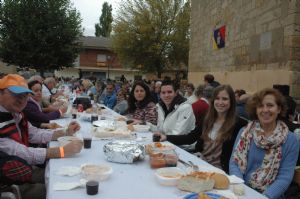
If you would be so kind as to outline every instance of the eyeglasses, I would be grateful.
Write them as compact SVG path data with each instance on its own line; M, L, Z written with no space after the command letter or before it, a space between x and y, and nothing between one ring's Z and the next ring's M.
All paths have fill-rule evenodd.
M17 94L12 92L8 90L7 90L11 96L12 96L18 100L20 101L23 100L27 99L29 95L29 93L25 93Z

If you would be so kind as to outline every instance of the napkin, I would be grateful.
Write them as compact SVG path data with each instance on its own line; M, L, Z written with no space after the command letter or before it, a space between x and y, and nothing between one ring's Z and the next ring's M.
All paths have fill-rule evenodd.
M70 176L74 176L80 174L81 170L81 168L80 167L76 167L66 166L67 167L62 167L57 171L57 175Z
M244 183L244 180L234 175L229 175L231 176L228 176L230 183L231 184L237 184Z
M68 183L62 182L58 182L53 185L53 190L58 191L65 191L70 190L81 187L85 187L87 181L84 179L82 179L78 182L66 182Z

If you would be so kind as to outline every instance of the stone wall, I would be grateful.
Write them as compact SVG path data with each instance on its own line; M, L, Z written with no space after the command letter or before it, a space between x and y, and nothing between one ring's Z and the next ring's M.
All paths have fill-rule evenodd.
M197 84L202 83L203 76L207 73L213 74L220 83L227 84L231 84L235 89L242 88L250 92L254 92L265 87L270 87L274 84L289 84L291 87L291 96L300 97L300 0L196 0L192 0L191 25L191 36L189 66L189 81ZM213 49L213 30L224 25L226 26L226 32L225 47L217 50Z

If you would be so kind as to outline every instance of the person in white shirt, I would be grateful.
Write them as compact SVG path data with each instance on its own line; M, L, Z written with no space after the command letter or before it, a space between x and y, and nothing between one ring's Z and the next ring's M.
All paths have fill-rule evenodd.
M194 93L195 88L193 84L192 83L188 83L186 87L186 89L185 98L186 98L188 103L191 104L192 104L198 100Z
M63 91L59 91L55 93L52 92L52 91L55 87L56 86L56 82L54 78L53 77L49 77L44 80L44 84L42 86L42 90L43 102L47 105L48 105L53 102L54 102L57 97L63 94Z
M192 106L186 102L186 99L177 93L177 89L174 83L170 81L164 81L161 86L160 95L161 99L158 104L158 116L157 127L160 132L166 135L174 135L187 134L195 128L195 117L193 113Z

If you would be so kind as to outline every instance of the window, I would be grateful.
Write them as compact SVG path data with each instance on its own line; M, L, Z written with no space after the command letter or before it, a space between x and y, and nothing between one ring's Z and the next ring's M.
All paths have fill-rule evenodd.
M78 67L79 65L80 67L80 56L76 56L78 57L74 60L74 66Z
M107 60L107 58L105 54L97 54L97 62L106 62Z

